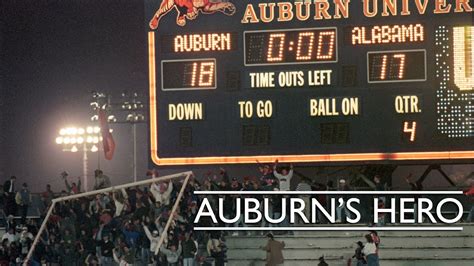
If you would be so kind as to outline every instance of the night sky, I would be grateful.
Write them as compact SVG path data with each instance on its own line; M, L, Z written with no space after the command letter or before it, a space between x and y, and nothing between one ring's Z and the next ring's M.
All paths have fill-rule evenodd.
M1 143L0 174L4 180L11 175L16 175L20 182L26 181L35 189L40 185L42 190L45 183L49 182L58 187L62 186L59 176L60 171L68 170L72 176L82 175L82 155L62 152L60 146L55 144L55 138L60 128L69 125L78 126L91 123L89 119L92 112L89 106L92 91L105 91L118 96L124 91L138 91L145 94L147 89L146 34L143 21L143 1L127 0L17 0L1 0L0 5L1 33L0 37L1 63L1 122L0 137ZM117 144L117 152L114 161L105 163L103 158L101 167L112 176L126 180L132 173L130 165L122 161L131 161L131 127L127 125L116 125L114 134ZM141 125L138 130L139 140L139 163L140 175L147 167L147 158L146 145L147 133L145 125ZM90 172L97 167L97 155L93 155L89 164Z
M59 128L71 125L78 126L90 124L91 111L89 105L92 91L103 91L118 96L124 91L136 91L146 94L148 81L146 36L143 0L0 0L0 183L12 175L17 175L19 183L28 182L32 191L38 192L44 190L45 184L50 183L56 192L64 187L59 173L65 169L73 176L82 175L82 155L63 152L61 146L54 144ZM114 135L117 145L116 155L113 161L105 163L102 155L101 166L115 185L132 181L131 129L130 125L114 125ZM138 172L142 179L148 166L148 134L145 124L138 127ZM472 166L447 167L452 174L463 175L474 170ZM422 167L410 167L396 172L399 181L408 172L414 171L415 175L424 172ZM89 176L97 166L97 154L89 157ZM257 174L254 167L233 167L246 174ZM444 186L448 184L436 175L434 183Z

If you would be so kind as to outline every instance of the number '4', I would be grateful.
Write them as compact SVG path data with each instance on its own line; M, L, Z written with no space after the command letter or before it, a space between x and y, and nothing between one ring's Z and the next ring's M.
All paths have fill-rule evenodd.
M409 134L409 140L410 142L414 142L416 138L416 132L417 122L414 121L410 122L405 121L403 127L403 132Z

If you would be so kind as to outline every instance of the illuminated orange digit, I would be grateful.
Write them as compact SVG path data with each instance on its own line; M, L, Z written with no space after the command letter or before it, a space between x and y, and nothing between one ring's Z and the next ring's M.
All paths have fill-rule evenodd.
M400 60L399 67L398 77L399 79L403 79L404 75L405 63L405 54L395 54L394 57Z
M307 60L311 59L313 52L313 48L314 38L315 40L314 32L303 32L299 33L297 46L296 59L299 60ZM302 55L302 48L303 42L307 39L309 39L308 44L307 42L308 49L306 55Z
M404 122L403 131L405 133L409 133L410 135L410 139L409 137L410 142L414 142L416 137L416 128L417 124L414 120L413 122L409 122ZM410 124L410 123L411 123L411 127Z
M386 79L387 67L387 60L388 56L387 55L383 55L382 60L381 72L380 77L381 80L385 80Z
M202 62L200 67L199 76L199 87L212 86L214 78L214 74L215 64L214 62Z
M334 49L335 41L335 31L324 31L319 34L318 42L317 53L316 59L320 60L333 58ZM323 55L323 46L325 38L329 39L327 43L328 47L327 48L327 53Z
M191 85L193 88L196 84L196 80L197 70L198 63L193 63L192 74Z
M282 33L273 33L275 34L270 34L268 51L267 54L267 59L269 62L282 61L283 59L283 52L285 44L285 39L286 35ZM276 56L274 56L274 49L276 46L278 52ZM276 39L280 41L276 45L275 42Z

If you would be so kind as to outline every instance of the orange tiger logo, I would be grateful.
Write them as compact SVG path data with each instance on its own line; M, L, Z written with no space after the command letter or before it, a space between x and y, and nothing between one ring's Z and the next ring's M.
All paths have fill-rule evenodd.
M158 28L159 22L162 17L168 13L174 8L178 13L176 20L176 23L180 26L186 26L186 19L193 20L198 16L200 12L204 14L212 14L216 12L221 12L226 15L231 16L235 13L236 8L233 3L228 2L224 2L221 0L163 0L159 8L151 20L149 24L150 28L154 30Z

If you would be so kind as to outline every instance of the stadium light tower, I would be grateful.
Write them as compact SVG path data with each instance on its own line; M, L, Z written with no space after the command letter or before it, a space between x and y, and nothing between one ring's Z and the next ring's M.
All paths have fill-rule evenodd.
M83 174L84 190L88 192L88 152L98 152L99 148L99 142L103 139L100 135L100 127L95 127L89 126L85 128L79 127L81 128L71 127L63 128L59 130L59 136L56 137L56 144L62 145L63 151L76 153L81 151L83 154Z
M92 101L90 102L90 106L94 113L91 117L91 122L97 122L98 120L97 110L101 108L105 109L107 113L107 122L110 124L127 124L131 126L133 147L132 169L134 182L137 182L137 124L147 123L146 111L147 113L146 97L136 92L123 92L118 100L114 100L112 95L101 92L92 92Z

